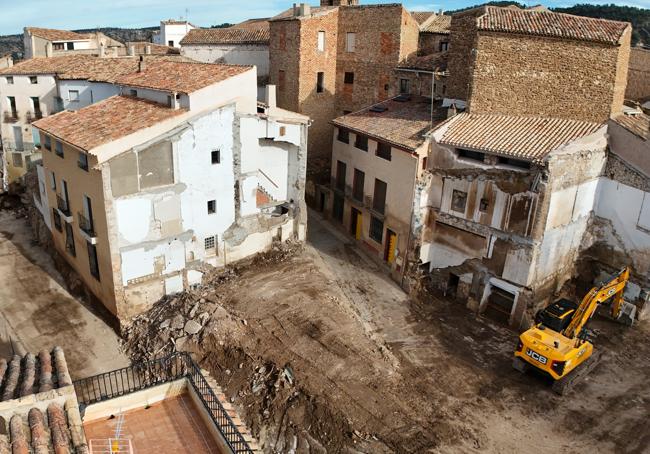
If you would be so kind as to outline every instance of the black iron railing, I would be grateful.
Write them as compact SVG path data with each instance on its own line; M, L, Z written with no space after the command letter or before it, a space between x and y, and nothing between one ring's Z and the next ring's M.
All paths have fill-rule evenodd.
M27 123L31 123L38 120L43 118L43 113L39 110L32 112L27 112L26 117Z
M63 196L57 194L56 197L57 203L57 207L64 215L68 217L72 215L71 214L69 207L68 201L62 197Z
M4 123L16 123L18 120L18 112L16 111L7 111L5 112L4 113L4 118L3 116Z
M235 453L254 453L244 438L206 380L198 366L187 353L178 352L162 358L136 364L120 369L79 380L73 382L79 403L82 407L129 394L183 378L187 379L193 388L229 447Z

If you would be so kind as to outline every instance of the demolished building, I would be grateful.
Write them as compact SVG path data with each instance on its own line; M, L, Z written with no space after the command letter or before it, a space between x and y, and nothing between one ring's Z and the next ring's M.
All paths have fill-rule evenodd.
M35 204L52 234L55 248L77 272L85 284L122 324L164 296L200 282L204 266L222 266L264 250L275 240L306 239L306 217L304 190L308 118L275 107L273 87L269 87L267 104L257 104L256 72L254 67L159 61L142 62L138 71L121 76L114 84L119 93L76 111L64 111L35 122L43 148L43 164L38 170L40 192L35 195Z

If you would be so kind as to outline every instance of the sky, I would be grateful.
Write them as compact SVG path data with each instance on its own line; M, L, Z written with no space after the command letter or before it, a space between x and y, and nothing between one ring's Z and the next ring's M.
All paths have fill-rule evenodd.
M0 35L22 33L24 26L33 26L64 29L78 29L104 27L138 28L159 25L160 20L164 19L185 17L187 12L190 21L196 25L205 27L226 22L235 23L254 17L270 17L286 9L299 0L192 0L181 2L174 0L0 0ZM411 11L425 11L452 10L481 3L481 0L402 0L403 4ZM529 5L542 4L549 7L568 6L578 3L605 4L613 3L650 9L650 0L611 0L599 1L577 0L528 0ZM394 3L400 0L361 0L361 4L384 3ZM310 4L317 4L317 0L310 0Z

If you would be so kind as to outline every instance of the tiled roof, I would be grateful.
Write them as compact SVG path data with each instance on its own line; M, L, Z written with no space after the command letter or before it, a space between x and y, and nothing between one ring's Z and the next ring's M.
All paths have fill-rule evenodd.
M479 114L461 113L451 119L442 126L449 126L438 142L444 144L462 148L467 148L507 156L530 161L541 161L547 154L563 145L595 132L602 126L601 124L581 121L539 117L526 117L491 114Z
M33 35L50 41L63 41L86 40L89 38L84 35L70 31L64 30L51 29L34 27L26 27L25 29Z
M16 355L8 361L0 357L0 388L2 392L0 396L0 402L11 400L37 393L68 386L72 384L63 350L56 346L51 352L45 350L36 355L29 353L23 357Z
M545 11L484 6L485 13L477 18L478 30L535 35L605 43L614 45L618 43L626 29L630 27L630 23L570 15Z
M415 19L418 24L419 26L433 15L436 13L432 12L427 12L413 11L415 12L411 12L411 16Z
M270 18L256 18L254 19L249 19L240 23L234 25L228 28L233 29L256 30L260 29L269 30L269 22Z
M255 29L239 29L233 28L211 29L196 29L190 30L186 36L180 42L181 45L201 44L268 44L270 39L270 33L268 27L265 29L261 28Z
M141 42L126 42L126 47L128 48L133 45L135 55L142 55L146 54L146 47L150 45L151 55L180 55L180 50L174 47L146 42L139 41Z
M650 141L650 116L644 114L630 115L621 114L612 119L618 124L632 133L645 140L646 141Z
M414 55L398 64L398 69L414 69L428 71L443 72L447 70L448 52L437 53L421 56Z
M413 96L409 101L403 102L398 101L394 98L356 112L335 119L331 122L337 126L367 135L373 138L390 143L398 147L413 151L423 144L425 140L425 135L431 128L431 103L430 99L417 96ZM436 106L434 113L434 124L439 123L442 119ZM372 111L383 109L387 109L382 112Z
M323 6L319 7L310 7L310 16L294 16L294 11L292 7L276 15L269 19L269 21L290 20L298 20L308 18L315 15L317 16L329 13L338 9L338 6Z
M66 111L36 121L32 125L44 132L86 151L126 136L186 112L182 109L175 110L150 101L132 97L122 96L114 96L74 112Z
M451 21L452 17L449 15L434 15L428 20L420 25L420 33L426 33L449 34L450 32Z
M201 63L192 63L169 61L152 61L151 64L147 63L143 71L126 74L117 79L117 83L136 87L184 93L191 93L205 87L251 70L252 66L247 66Z

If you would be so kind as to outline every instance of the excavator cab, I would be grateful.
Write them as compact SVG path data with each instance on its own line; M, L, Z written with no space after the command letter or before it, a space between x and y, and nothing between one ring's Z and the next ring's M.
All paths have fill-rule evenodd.
M541 324L545 327L549 328L556 332L561 332L568 326L571 321L571 315L574 313L578 306L574 301L562 298L542 310L538 311L535 317L535 324L537 325Z

